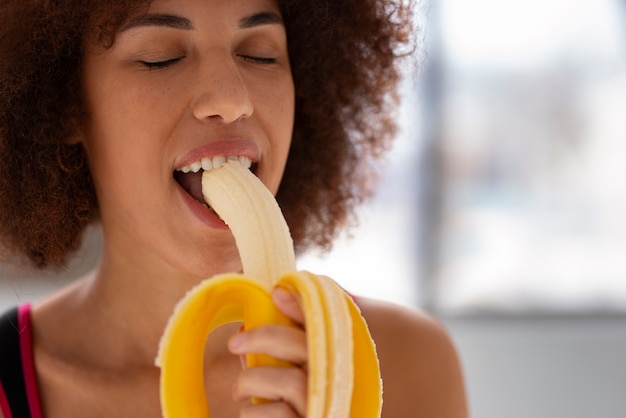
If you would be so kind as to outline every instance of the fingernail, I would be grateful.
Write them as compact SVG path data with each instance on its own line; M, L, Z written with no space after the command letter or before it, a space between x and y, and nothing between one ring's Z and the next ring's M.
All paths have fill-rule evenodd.
M229 347L231 351L235 351L240 348L243 344L246 338L244 334L238 333L230 338L229 341Z
M272 295L273 295L274 300L280 302L288 302L293 301L293 296L289 291L285 289L280 287L276 287L273 291Z

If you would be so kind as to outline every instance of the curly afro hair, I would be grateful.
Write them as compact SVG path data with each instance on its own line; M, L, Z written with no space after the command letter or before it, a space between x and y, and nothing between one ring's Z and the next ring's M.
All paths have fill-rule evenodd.
M371 194L375 160L387 149L397 130L393 112L398 102L396 91L401 77L398 60L406 57L411 49L414 31L411 1L391 0L278 0L285 21L296 94L294 135L286 169L277 197L291 230L298 253L310 247L329 248L340 229L351 221L356 206ZM84 149L72 140L84 116L80 88L83 47L87 42L97 42L105 46L113 45L117 31L131 17L146 10L150 0L4 0L0 6L3 23L0 27L0 199L0 242L5 252L26 257L38 267L62 265L70 254L78 249L86 226L98 220L98 204Z

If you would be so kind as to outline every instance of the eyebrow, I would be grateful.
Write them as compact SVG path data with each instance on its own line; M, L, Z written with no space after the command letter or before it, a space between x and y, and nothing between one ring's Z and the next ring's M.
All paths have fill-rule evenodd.
M283 18L282 20L281 16L273 12L262 12L244 18L240 20L239 25L239 29L245 29L252 28L257 26L271 24L275 24L284 25Z
M122 31L128 30L132 28L144 26L160 26L183 30L190 30L194 29L193 23L188 19L180 16L165 14L143 14L133 19L123 26Z
M125 31L132 28L144 26L159 26L182 30L193 30L194 26L191 20L181 16L166 14L144 14L133 19L125 25L123 27L120 32ZM263 25L274 24L284 25L281 16L273 12L263 12L242 18L237 26L241 29L247 29Z

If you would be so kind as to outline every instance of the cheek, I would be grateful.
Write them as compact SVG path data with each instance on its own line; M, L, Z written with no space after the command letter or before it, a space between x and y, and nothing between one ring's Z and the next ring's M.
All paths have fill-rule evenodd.
M99 148L114 147L131 147L136 143L139 147L143 137L154 137L155 133L163 130L163 125L173 113L173 95L169 87L136 79L133 75L111 69L107 66L107 62L96 61L85 67L84 89L92 136L102 138L102 141L95 141L94 146Z
M154 141L148 141L147 138L154 138L154 126L144 119L149 113L142 114L133 111L132 101L119 100L116 95L105 97L91 113L85 140L85 147L88 155L90 167L99 193L100 202L124 200L138 196L143 190L135 190L140 183L146 187L151 185L145 177L145 173L155 173L155 168L148 165L156 159L151 155L154 151Z
M141 163L141 155L148 156L153 148L158 147L159 134L167 131L168 116L172 116L171 100L160 100L156 95L156 90L129 87L124 89L122 83L116 87L105 83L91 90L89 108L89 119L87 128L88 136L86 146L96 167L101 166L101 170L110 170L122 168L129 164L136 165Z
M282 177L282 172L286 163L293 132L294 114L294 104L293 89L288 86L280 94L274 95L271 99L275 106L268 106L271 111L270 118L272 145L274 152L275 163L280 166L280 177Z
M276 131L277 143L273 145L280 148L287 152L291 139L293 129L295 105L295 101L293 84L289 83L285 83L280 89L276 89L269 93L269 98L270 104L266 104L267 108L271 110L271 116L273 127Z

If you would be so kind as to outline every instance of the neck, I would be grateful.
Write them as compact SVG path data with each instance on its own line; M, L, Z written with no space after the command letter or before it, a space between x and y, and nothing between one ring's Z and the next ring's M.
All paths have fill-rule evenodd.
M205 278L176 268L160 260L152 260L148 257L134 257L131 261L122 254L105 246L99 266L87 276L77 281L74 285L45 301L35 311L34 321L45 324L38 329L50 332L44 340L77 347L67 357L77 356L84 357L82 361L107 369L122 369L132 367L153 367L162 333L177 303L190 290ZM240 270L240 265L236 257L225 257L221 253L210 265L210 269L205 277L210 277L215 274ZM61 323L68 326L59 327Z

